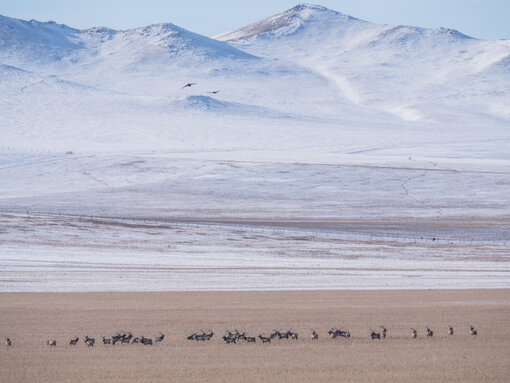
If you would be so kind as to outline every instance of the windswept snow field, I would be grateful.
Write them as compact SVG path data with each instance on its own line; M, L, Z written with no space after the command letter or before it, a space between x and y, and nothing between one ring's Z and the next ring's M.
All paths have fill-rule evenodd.
M316 5L301 5L283 13L210 39L168 23L122 31L103 28L80 30L50 22L26 21L0 16L0 291L185 290L447 288L510 287L510 40L482 41L453 30L372 24Z

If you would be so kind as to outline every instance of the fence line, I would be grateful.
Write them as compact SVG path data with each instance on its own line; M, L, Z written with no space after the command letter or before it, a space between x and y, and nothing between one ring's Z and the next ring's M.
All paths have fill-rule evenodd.
M314 231L302 229L290 229L279 226L261 225L250 225L230 223L221 223L202 221L198 220L189 222L183 221L173 221L165 218L151 219L131 216L109 216L89 214L79 214L32 211L25 209L0 209L3 214L20 216L41 217L67 219L98 221L129 224L171 228L172 227L207 228L218 230L240 231L269 234L282 234L286 236L306 237L311 236L317 238L322 238L366 242L388 242L445 245L445 244L462 245L477 245L510 246L510 239L491 238L485 239L473 239L469 240L458 238L424 237L411 236L402 232L402 236L396 235L381 235L366 233L355 232L346 230L328 230Z

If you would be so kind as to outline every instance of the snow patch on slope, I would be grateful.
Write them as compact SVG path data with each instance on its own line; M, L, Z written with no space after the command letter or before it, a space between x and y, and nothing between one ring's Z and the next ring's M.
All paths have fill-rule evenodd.
M217 99L207 96L194 96L188 96L182 99L174 101L174 105L186 108L201 110L206 110L210 111L223 112L236 111L240 112L247 109L253 108L254 111L259 109L238 103L221 101Z
M12 78L20 78L31 75L31 72L25 70L11 65L7 65L3 64L0 63L0 75L3 79Z
M246 104L235 102L224 101L208 96L192 95L173 101L171 105L180 110L197 111L209 113L215 113L219 115L234 115L246 117L273 118L295 118L298 116L293 116L289 114L285 114L272 109L259 106Z
M509 73L510 71L510 54L504 56L488 66L487 71L492 72L490 71L504 72Z

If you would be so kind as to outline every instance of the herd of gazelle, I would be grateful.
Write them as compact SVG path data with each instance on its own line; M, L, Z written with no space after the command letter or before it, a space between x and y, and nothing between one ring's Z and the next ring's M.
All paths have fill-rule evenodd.
M146 338L145 336L135 337L130 333L117 334L110 337L103 336L103 344L108 345L114 345L118 342L125 344L133 344L137 343L145 345L153 345L152 338ZM222 338L226 344L236 343L241 340L247 343L256 343L256 337L247 336L245 331L242 333L237 330L233 332L227 330L225 335ZM280 340L287 339L298 340L298 333L289 330L285 332L274 330L269 336L257 335L262 343L270 343L275 338ZM214 336L214 332L211 331L207 333L203 331L200 335L197 331L186 338L189 340L201 341L203 342L208 341ZM329 337L333 339L340 337L350 338L351 335L349 331L333 328L327 332ZM376 333L373 329L370 336L372 340L379 339L383 339L387 337L387 329L383 326L379 326L382 330ZM84 343L89 347L93 347L95 343L95 339L91 338L87 335L84 339ZM310 340L319 340L319 335L315 330L311 330ZM425 332L426 337L433 337L435 332L427 326ZM49 340L45 343L52 348L57 346L57 340ZM415 339L419 336L416 329L411 328L411 338ZM74 347L79 342L79 337L70 340L69 345ZM473 326L470 326L470 335L477 336L478 332ZM155 342L162 342L165 336L162 332L159 336L155 338ZM450 337L454 335L454 329L450 325L447 333ZM13 342L11 338L6 338L6 346L11 347Z
M153 341L152 338L146 338L145 336L137 337L130 333L124 333L118 333L110 337L102 336L103 340L103 344L108 345L114 345L118 342L124 344L135 344L137 343L145 345L153 345ZM95 338L92 338L87 335L82 341L89 347L94 347L96 341ZM45 345L52 347L57 347L57 341L53 339L47 341ZM76 346L80 338L77 337L70 340L69 343L70 346ZM162 342L165 336L162 332L159 337L154 338L155 342ZM6 344L9 348L13 343L11 338L6 338Z

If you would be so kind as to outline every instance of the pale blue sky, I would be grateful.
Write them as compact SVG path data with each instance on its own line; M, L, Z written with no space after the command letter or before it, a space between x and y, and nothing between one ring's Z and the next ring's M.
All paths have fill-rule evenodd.
M249 1L221 0L208 1L202 0L184 0L180 1L162 0L147 0L141 1L121 0L0 0L0 14L11 17L44 21L52 20L77 28L86 28L94 26L105 26L117 29L126 29L161 22L170 22L194 32L209 36L234 29L274 14L279 13L304 1L294 0L259 0ZM510 0L316 0L309 3L319 4L364 20L387 24L400 24L431 28L444 27L452 28L474 37L485 39L510 39Z

